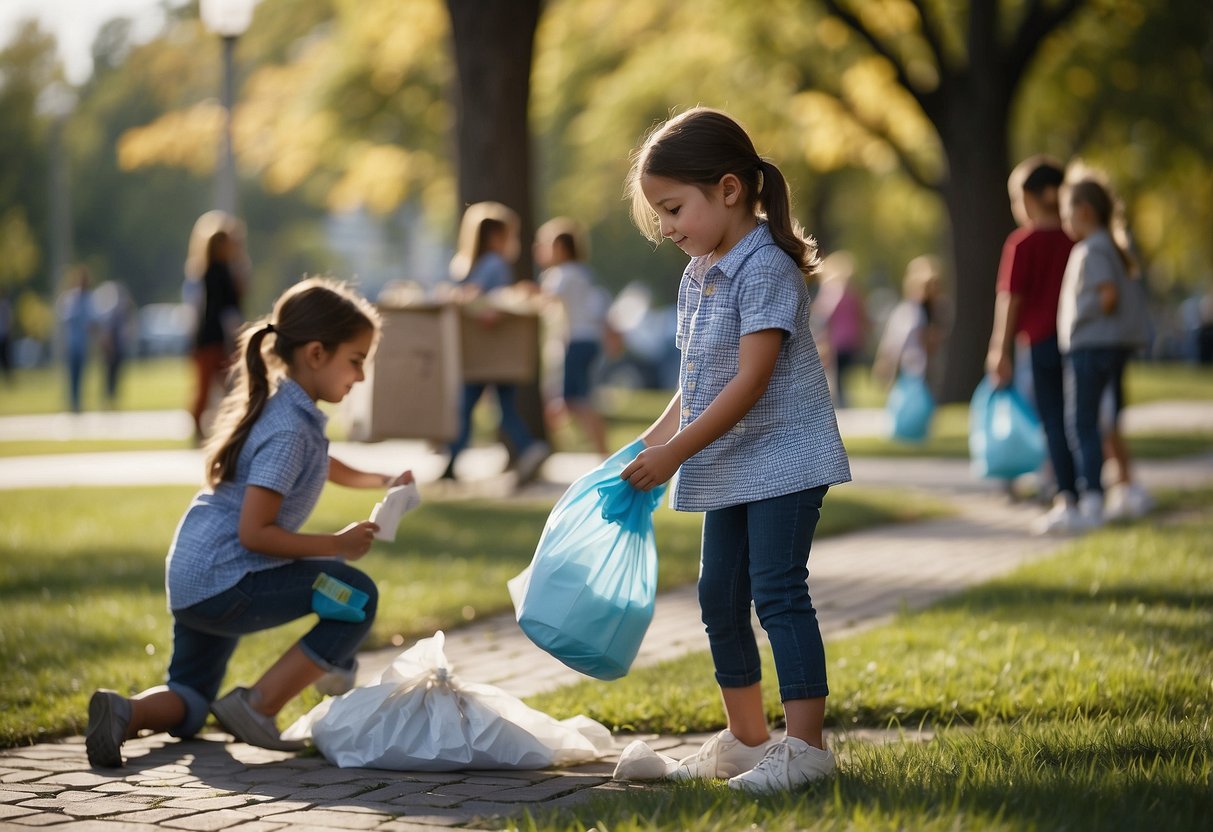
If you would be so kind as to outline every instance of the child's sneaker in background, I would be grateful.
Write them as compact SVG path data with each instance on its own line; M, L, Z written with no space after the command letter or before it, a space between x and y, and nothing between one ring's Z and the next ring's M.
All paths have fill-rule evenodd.
M1038 535L1061 535L1070 534L1083 530L1084 526L1073 497L1066 494L1058 494L1054 499L1052 508L1045 514L1037 518L1032 525L1032 533Z
M1097 528L1103 525L1105 521L1104 512L1104 497L1102 492L1088 491L1080 496L1078 502L1078 514L1083 527L1090 529Z
M1107 520L1136 519L1146 515L1153 508L1153 502L1148 493L1138 485L1131 483L1120 483L1107 491L1104 515Z

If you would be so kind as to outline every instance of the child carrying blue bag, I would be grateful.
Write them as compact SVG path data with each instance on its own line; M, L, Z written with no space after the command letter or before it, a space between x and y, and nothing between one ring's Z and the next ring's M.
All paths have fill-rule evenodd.
M1014 387L995 388L987 377L979 383L971 400L969 444L972 469L977 477L1011 479L1036 470L1045 459L1045 441L1040 421L1030 405Z
M576 671L607 681L625 676L638 651L653 614L657 578L656 548L652 518L666 487L641 492L619 476L623 470L646 446L637 439L572 484L551 511L530 566L508 583L520 627L535 644Z

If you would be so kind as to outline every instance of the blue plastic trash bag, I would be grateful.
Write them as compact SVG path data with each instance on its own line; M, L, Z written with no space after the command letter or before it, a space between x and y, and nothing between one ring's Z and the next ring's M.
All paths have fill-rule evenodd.
M891 428L891 435L894 440L906 442L923 442L927 437L934 408L934 400L922 376L902 372L897 379L887 399L886 409L890 416Z
M508 583L520 627L537 646L577 671L606 681L626 675L652 618L656 589L656 549L652 517L665 491L665 485L643 493L619 477L622 471L645 447L638 439L574 482L551 511L530 566Z
M969 445L972 469L976 476L989 478L1012 479L1035 470L1044 462L1046 451L1045 439L1036 412L1014 387L995 389L988 379L983 379L976 389L970 404L970 420Z

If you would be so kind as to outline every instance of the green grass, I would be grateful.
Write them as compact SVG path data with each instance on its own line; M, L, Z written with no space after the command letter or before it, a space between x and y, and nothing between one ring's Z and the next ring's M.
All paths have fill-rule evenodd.
M753 799L731 793L722 785L663 786L596 798L574 808L525 816L516 828L533 832L692 830L699 832L826 830L951 832L972 829L1018 832L1045 830L1204 830L1213 811L1211 725L1208 718L1177 722L1146 715L1114 723L1104 720L984 726L970 731L951 730L926 743L904 742L887 745L844 743L836 745L841 763L837 777L797 794Z
M115 409L122 411L181 409L187 407L194 391L194 370L188 358L170 357L128 362L120 383ZM62 412L67 409L67 371L59 364L46 367L14 371L12 384L0 388L0 416ZM104 409L102 368L96 360L87 365L82 387L84 408L91 411Z
M5 492L0 507L0 684L0 747L81 731L86 695L100 685L131 693L161 682L171 647L171 624L163 596L163 560L175 527L194 490L187 487L16 490ZM407 520L396 543L379 545L358 564L374 577L380 589L380 610L368 647L401 643L511 608L505 583L528 564L551 504L545 502L429 501ZM882 523L910 520L941 511L938 504L902 495L849 488L831 495L821 534L832 534ZM655 517L659 554L659 585L664 588L695 581L698 560L699 516L662 509ZM248 683L310 625L304 621L241 641L228 679ZM331 531L369 513L377 494L334 487L327 489L306 530ZM304 698L291 705L290 719L315 701Z
M888 625L827 645L831 688L828 720L839 737L840 776L803 794L754 801L731 794L718 785L662 787L597 798L586 805L526 818L521 828L538 830L757 829L888 829L1203 829L1213 810L1213 553L1206 544L1213 529L1213 488L1164 498L1163 504L1186 518L1169 525L1151 521L1092 534L1057 555L915 613L903 613ZM589 683L527 700L558 717L580 712L616 724L657 731L712 731L723 724L708 657L702 655L640 670L613 684ZM935 726L935 739L877 744L846 741L848 728ZM776 720L779 704L768 698L768 713Z

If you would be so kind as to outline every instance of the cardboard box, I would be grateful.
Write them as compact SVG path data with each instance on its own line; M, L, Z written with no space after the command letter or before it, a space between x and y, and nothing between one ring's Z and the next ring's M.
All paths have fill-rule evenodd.
M460 309L460 336L462 373L464 381L471 383L533 383L538 375L540 334L539 317L535 314L520 314L472 305Z
M447 443L457 436L461 395L459 315L455 307L430 305L404 308L379 308L383 323L380 341L366 380L355 386L347 398L344 413L351 440L374 441L392 438L423 439Z

